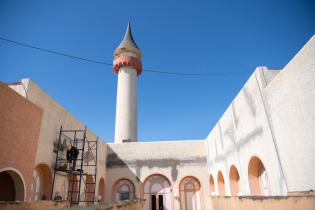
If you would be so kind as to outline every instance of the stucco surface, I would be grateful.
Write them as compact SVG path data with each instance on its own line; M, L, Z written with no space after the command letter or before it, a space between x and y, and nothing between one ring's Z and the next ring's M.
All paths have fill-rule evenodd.
M115 132L115 143L121 143L124 141L137 141L137 73L136 69L129 67L121 67L118 72L117 89L116 115Z
M33 166L28 168L32 172L37 164L46 164L52 173L54 167L56 155L53 151L57 144L61 125L65 129L69 130L73 129L75 130L84 129L85 125L81 122L58 103L32 81L28 79L23 79L21 84L16 84L10 85L11 88L17 92L22 96L26 98L28 101L33 103L42 110L42 119L40 128L37 139L38 143L34 149L32 154L36 157L33 162ZM98 192L98 180L103 177L105 180L106 172L106 152L106 144L103 140L99 138L98 145L98 156L96 188L96 192ZM62 191L59 187L63 186L64 176L57 176L55 191ZM86 133L88 140L95 141L98 137L88 128ZM89 173L94 173L94 168L90 167L84 169Z
M28 195L29 193L29 187L32 181L32 172L35 166L36 153L39 142L38 142L41 126L43 111L37 106L23 97L13 90L9 88L7 84L0 83L0 140L1 144L0 149L0 172L4 168L11 168L20 172L23 177L21 177L25 182L25 189Z
M142 186L145 179L152 174L160 174L165 176L170 182L172 186L172 195L173 199L172 203L173 209L179 209L179 183L185 176L194 176L200 181L202 188L202 202L206 209L210 209L210 204L208 199L205 199L209 194L207 174L202 172L207 171L207 166L205 142L204 140L198 140L194 141L176 141L154 142L145 142L118 144L108 144L107 163L107 179L106 198L109 202L113 184L120 178L129 178L135 185L137 198L142 196Z
M292 196L286 197L287 196L283 197L217 197L213 198L213 206L214 210L254 210L252 209L259 210L267 210L265 209L272 210L315 210L315 196Z
M278 146L279 154L283 167L285 177L286 177L289 192L315 190L315 177L314 179L315 169L314 165L315 159L315 131L314 127L315 117L315 53L315 36L313 36L291 61L286 65L282 71L265 89L265 96L268 107L268 111L272 124L272 128L274 131L275 140Z
M231 166L235 165L240 175L240 181L241 195L250 195L250 191L248 179L248 164L251 157L256 156L261 160L268 174L271 191L271 195L285 195L289 192L315 190L314 176L315 170L312 166L315 160L314 132L315 110L315 39L313 36L299 53L281 70L269 69L265 67L258 67L245 84L207 137L208 162L210 167L208 173L214 176L215 190L218 196L217 175L221 170L224 177L226 195L230 195L229 170Z
M215 182L215 194L219 195L217 181L217 177L219 170L223 173L226 195L230 195L230 184L229 175L231 166L234 165L237 169L240 176L240 186L241 190L240 194L247 195L251 194L248 180L248 165L251 158L255 156L259 157L267 170L271 188L272 195L285 195L287 191L282 174L282 171L274 144L274 140L270 129L270 125L266 114L264 104L262 100L260 82L268 82L261 77L261 72L268 76L270 70L265 67L258 67L240 91L214 128L213 128L207 138L209 154L209 174L213 175ZM273 69L271 74L275 74Z

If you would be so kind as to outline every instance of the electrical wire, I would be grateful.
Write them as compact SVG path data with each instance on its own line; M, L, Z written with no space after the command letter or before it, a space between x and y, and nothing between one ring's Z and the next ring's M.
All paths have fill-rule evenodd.
M113 64L108 62L99 61L78 56L76 56L59 52L38 47L28 44L20 42L14 40L1 37L0 36L0 40L17 45L37 50L62 56L70 58L84 61L94 63L110 66L114 65ZM156 70L148 69L143 69L143 71L151 73L166 74L172 75L189 76L218 76L237 75L244 74L249 73L244 71L242 72L223 72L203 73L193 73L173 72Z

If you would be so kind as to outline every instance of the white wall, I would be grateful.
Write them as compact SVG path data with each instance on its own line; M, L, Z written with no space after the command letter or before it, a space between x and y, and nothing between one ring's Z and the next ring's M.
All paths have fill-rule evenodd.
M265 95L268 106L268 111L271 120L275 138L279 149L279 153L283 167L285 177L287 181L289 192L315 190L315 102L315 35L310 40L279 74L265 89Z
M207 138L208 161L210 166L209 171L214 177L216 191L218 195L217 180L217 174L220 169L224 176L227 195L230 195L229 170L232 164L236 166L240 175L242 191L243 195L250 195L250 190L248 180L248 164L251 157L256 156L260 158L266 168L270 182L272 195L285 195L289 192L315 190L315 184L314 174L315 148L314 141L315 131L314 127L315 119L315 38L313 37L291 62L282 70L270 70L265 67L258 67L240 91L216 125L211 131Z
M286 194L286 187L281 172L279 161L276 152L268 121L262 100L258 81L261 80L260 76L260 72L268 73L268 69L262 67L257 68L228 108L214 128L207 137L208 148L210 148L209 159L210 171L208 172L214 176L216 193L218 195L217 176L219 170L223 173L225 184L226 195L230 195L230 191L229 174L231 166L235 165L238 170L240 176L242 195L250 195L250 189L248 179L248 166L250 159L254 156L259 157L263 163L268 173L271 187L271 191L273 195L282 195Z

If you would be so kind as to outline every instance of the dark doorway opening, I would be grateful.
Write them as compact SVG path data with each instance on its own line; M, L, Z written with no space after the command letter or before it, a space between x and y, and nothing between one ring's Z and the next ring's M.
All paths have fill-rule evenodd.
M4 171L0 173L0 201L14 201L16 196L15 195L15 186L14 181L9 173Z
M160 198L158 199L159 201L158 200L159 206L159 210L163 210L164 209L163 206L163 195L159 195L158 197Z
M151 195L151 210L164 210L163 201L163 195Z
M152 195L151 198L151 210L156 210L156 195Z

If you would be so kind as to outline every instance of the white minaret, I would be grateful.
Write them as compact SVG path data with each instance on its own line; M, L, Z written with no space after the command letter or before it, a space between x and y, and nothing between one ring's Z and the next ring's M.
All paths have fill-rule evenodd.
M114 54L114 58L113 67L118 76L117 89L116 119L115 128L115 143L133 142L137 142L137 76L141 74L142 68L141 57L142 55L140 50L136 44L132 36L130 23L129 23L124 37L122 41L115 51Z

